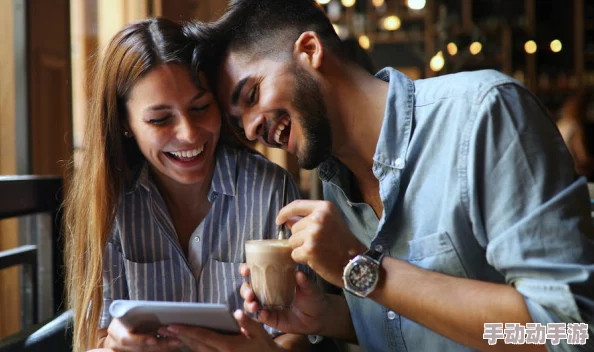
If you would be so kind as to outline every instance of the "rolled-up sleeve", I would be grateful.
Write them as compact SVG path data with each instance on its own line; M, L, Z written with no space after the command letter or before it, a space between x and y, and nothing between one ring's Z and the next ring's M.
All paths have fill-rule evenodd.
M469 215L477 240L485 245L488 262L504 276L507 283L514 286L524 297L534 322L545 324L553 322L576 323L588 322L590 337L594 336L593 314L594 310L594 231L585 179L574 175L573 162L553 122L546 117L545 108L526 90L516 83L506 83L485 92L476 105L476 118L466 132L468 137L467 184L466 196ZM546 344L552 350L565 350L570 347L566 344L554 346ZM591 338L587 346L572 345L594 351Z
M119 231L116 221L111 235L106 246L104 254L103 273L103 303L99 325L99 329L108 327L112 318L109 312L109 306L114 300L121 299L128 299L128 291L127 287L125 269L123 261L123 257L119 240Z

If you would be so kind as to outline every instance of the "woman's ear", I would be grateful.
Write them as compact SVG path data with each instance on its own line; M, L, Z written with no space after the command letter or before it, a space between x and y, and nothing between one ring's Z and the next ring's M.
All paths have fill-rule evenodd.
M323 45L317 33L313 31L308 31L302 33L297 40L294 45L294 54L297 59L298 60L309 65L313 68L317 70L319 69L322 63L324 51Z
M121 125L122 132L124 136L124 137L129 138L133 138L134 136L127 122L123 122Z

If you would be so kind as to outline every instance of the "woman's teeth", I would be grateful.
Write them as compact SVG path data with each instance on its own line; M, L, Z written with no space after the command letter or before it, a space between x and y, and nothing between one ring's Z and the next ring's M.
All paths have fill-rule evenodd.
M192 158L202 153L204 146L191 150L189 150L174 152L169 152L171 155L179 159L185 159Z

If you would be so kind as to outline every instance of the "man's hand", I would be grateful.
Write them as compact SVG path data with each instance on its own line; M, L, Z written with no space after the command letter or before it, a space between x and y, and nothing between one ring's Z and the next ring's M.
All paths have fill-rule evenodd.
M237 335L225 335L206 329L191 326L177 325L172 325L160 328L159 333L177 338L185 344L191 351L226 352L237 351L256 352L279 351L283 350L280 346L276 344L260 323L252 319L240 310L238 310L233 313L241 328L241 333Z
M183 345L178 339L172 338L158 339L154 336L143 334L136 334L127 329L118 319L113 319L107 330L107 334L102 341L99 342L100 347L106 348L115 351L129 352L138 351L146 352L169 351L177 349Z
M319 334L322 328L322 318L328 311L328 303L324 294L318 286L307 278L305 274L297 271L296 276L297 287L294 301L291 309L275 310L260 310L259 306L254 293L249 283L244 283L239 291L244 301L244 309L249 313L258 313L258 320L263 323L277 329L287 333L304 334ZM245 264L241 264L239 268L239 274L245 277L249 277L249 267Z
M357 239L349 229L340 213L333 204L327 201L307 200L295 200L280 210L276 220L277 225L285 224L291 229L292 235L288 240L293 249L292 256L296 262L308 265L322 278L336 286L343 287L342 273L345 266L352 257L365 251L366 247Z

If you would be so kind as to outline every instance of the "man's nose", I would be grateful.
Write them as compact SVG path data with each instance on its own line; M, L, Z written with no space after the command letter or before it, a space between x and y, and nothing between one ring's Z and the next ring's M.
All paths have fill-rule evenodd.
M244 127L245 134L248 139L252 141L257 139L263 135L264 131L264 126L266 122L264 115L259 114L257 115L251 115L253 116L246 115L243 117L243 121L245 128Z

